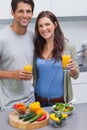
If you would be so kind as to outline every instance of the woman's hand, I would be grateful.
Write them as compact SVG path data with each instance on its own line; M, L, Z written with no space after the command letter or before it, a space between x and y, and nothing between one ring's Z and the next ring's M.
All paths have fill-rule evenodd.
M70 59L67 65L67 67L68 69L69 67L71 76L75 76L77 74L77 70L76 65L73 59Z

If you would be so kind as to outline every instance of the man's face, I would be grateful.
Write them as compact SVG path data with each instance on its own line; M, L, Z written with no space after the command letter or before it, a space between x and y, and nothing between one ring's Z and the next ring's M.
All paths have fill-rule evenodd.
M29 4L21 2L19 4L18 2L17 8L15 12L12 11L12 14L14 18L14 24L16 24L18 26L23 27L27 27L31 19L33 14L32 9L32 8Z

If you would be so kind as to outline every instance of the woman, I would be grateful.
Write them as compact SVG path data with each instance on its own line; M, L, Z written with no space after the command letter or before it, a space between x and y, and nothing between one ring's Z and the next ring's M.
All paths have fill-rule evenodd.
M64 36L57 19L55 15L52 13L48 11L41 11L36 20L35 31L36 36L35 39L35 53L36 59L34 65L35 67L36 65L36 71L34 68L34 80L35 90L36 100L40 101L42 107L43 106L50 106L56 103L57 102L69 102L73 98L71 81L71 77L75 79L78 78L79 74L79 67L78 65L76 51L74 45L71 44L68 40L64 38ZM63 71L62 66L61 58L63 54L67 54L67 53L71 55L71 59L69 61L67 65L67 68L69 68L69 71Z

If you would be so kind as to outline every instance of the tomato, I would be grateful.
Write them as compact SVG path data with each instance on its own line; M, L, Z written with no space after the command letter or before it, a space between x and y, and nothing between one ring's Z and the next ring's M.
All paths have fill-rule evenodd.
M14 104L13 108L16 109L18 108L18 104Z

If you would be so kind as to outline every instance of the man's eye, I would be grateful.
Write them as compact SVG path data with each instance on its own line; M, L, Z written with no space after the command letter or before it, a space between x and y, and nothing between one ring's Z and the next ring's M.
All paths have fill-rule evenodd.
M28 13L29 13L33 12L30 10L25 11Z
M23 11L24 10L20 10L18 11L22 13Z

